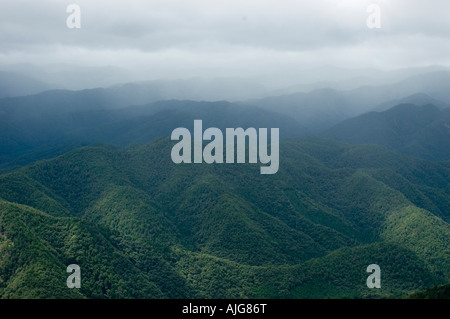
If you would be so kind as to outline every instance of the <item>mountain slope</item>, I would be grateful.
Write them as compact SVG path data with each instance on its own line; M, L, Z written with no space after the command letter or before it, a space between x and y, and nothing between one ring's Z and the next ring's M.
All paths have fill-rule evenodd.
M55 218L26 206L0 201L1 212L0 217L1 230L0 234L1 246L0 272L2 280L0 282L0 297L5 298L102 298L107 297L111 298L142 297L146 296L163 297L164 295L156 286L149 281L148 276L137 269L129 258L125 258L123 254L101 233L80 220ZM83 263L83 292L90 292L84 294L75 289L69 289L64 285L67 277L66 266L73 263Z
M24 249L29 259L0 259L1 297L26 296L23 280L33 270L24 265L47 264L56 273L40 272L35 275L37 287L50 275L56 288L46 294L40 290L30 290L33 297L75 297L64 289L64 265L77 262L86 274L87 283L78 293L85 297L164 297L253 298L264 297L311 298L398 297L449 281L450 257L448 251L449 215L445 208L450 206L450 166L410 158L377 146L349 146L324 139L310 137L281 142L279 173L268 176L259 174L259 164L173 164L170 158L171 141L161 137L145 145L135 144L126 148L103 146L81 148L53 159L39 162L0 176L0 194L2 208L0 249L9 252L1 256L17 256ZM370 290L365 286L366 266L373 263L379 264L383 272L383 289ZM389 176L402 176L402 183L393 183ZM24 276L15 277L18 268L23 270ZM23 240L37 244L24 247Z
M314 133L320 133L328 129L346 119L360 115L373 110L381 104L403 99L420 93L425 94L434 99L441 101L440 103L445 105L450 103L450 72L446 71L437 71L424 74L416 75L403 80L396 83L376 86L364 86L349 90L340 91L332 89L317 89L307 93L302 92L245 101L246 104L256 105L266 109L273 110L290 116L304 126Z
M424 291L417 292L408 296L408 299L450 299L450 284L445 284L447 285L442 285L431 288Z
M9 97L29 95L36 94L50 89L50 86L46 83L35 79L31 77L29 77L15 73L0 71L0 98Z
M439 109L442 110L450 107L450 103L445 103L430 96L426 94L421 93L417 93L406 97L401 99L397 99L385 102L377 106L369 111L375 111L380 112L388 110L398 105L403 104L412 104L420 106L431 104L435 106Z
M80 110L78 106L83 108L91 106L82 104L81 100L73 105L67 105L56 112L52 111L58 106L54 100L41 104L38 100L28 106L14 105L3 109L4 113L0 121L2 128L0 132L0 167L9 168L28 163L43 158L55 156L74 148L93 143L113 143L117 145L126 145L137 142L147 142L158 136L170 136L172 130L178 127L185 127L192 128L194 119L202 119L204 127L217 127L221 129L228 127L251 127L262 128L279 127L281 137L291 137L304 135L307 131L296 122L287 116L254 107L245 107L227 102L200 102L171 100L113 110ZM60 92L61 97L65 97L66 93Z
M386 146L404 153L432 160L446 160L450 159L450 109L439 110L438 108L432 105L426 105L420 106L409 104L401 104L383 112L371 112L342 122L325 132L325 136L332 137L338 140L354 144L377 144Z

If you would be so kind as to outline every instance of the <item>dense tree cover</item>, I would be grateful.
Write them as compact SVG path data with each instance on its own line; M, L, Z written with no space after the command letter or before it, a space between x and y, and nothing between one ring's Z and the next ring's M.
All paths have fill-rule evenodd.
M450 166L446 163L435 163L408 157L378 146L349 146L316 136L282 141L280 151L280 171L273 175L260 175L259 164L174 164L169 156L173 142L166 138L158 138L148 144L135 144L125 148L100 145L81 148L52 159L39 162L0 176L0 296L4 298L198 298L364 298L399 297L450 281L449 221L450 193ZM82 289L67 289L65 266L75 262L82 268ZM382 268L382 289L368 289L366 267L374 262Z
M431 104L424 105L406 104L400 104L382 112L371 112L349 119L345 120L326 131L324 135L349 143L358 144L374 144L383 145L410 155L432 160L448 160L450 157L450 133L449 129L450 117L450 108L440 110L439 108Z
M175 100L163 101L142 105L125 107L124 102L132 103L132 99L119 101L101 89L81 91L50 91L34 96L0 99L0 172L4 172L41 159L54 157L79 147L94 143L110 143L123 146L138 142L145 143L158 136L169 136L175 127L186 127L191 128L195 119L202 119L205 127L213 126L223 129L227 127L281 127L281 137L294 137L304 135L307 131L294 120L288 116L254 106L243 107L226 101L212 102L179 101ZM119 103L123 108L113 109L115 103Z
M427 289L427 290L414 293L407 297L410 299L450 299L450 284L445 284L447 285L441 285Z

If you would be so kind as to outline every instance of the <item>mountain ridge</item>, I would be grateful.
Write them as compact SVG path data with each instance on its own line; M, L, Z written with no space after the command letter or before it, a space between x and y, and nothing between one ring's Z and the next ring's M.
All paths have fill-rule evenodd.
M383 145L408 154L432 160L448 160L450 157L450 108L441 110L435 106L430 104L420 106L411 104L400 104L388 110L380 112L370 112L341 122L324 133L325 136L332 137L338 140L354 144L376 144Z
M50 234L59 234L45 244L50 254L41 261L58 268L59 288L47 296L74 297L63 293L63 263L78 261L87 276L86 288L80 291L84 297L118 298L131 297L274 298L380 298L405 296L413 291L448 282L448 257L445 247L449 216L439 208L450 204L444 193L449 191L448 179L450 168L440 164L407 157L378 146L351 146L316 137L284 140L281 145L280 171L269 178L261 176L256 164L210 165L206 164L176 165L170 161L170 148L173 143L167 138L158 138L147 144L135 144L126 148L103 145L83 147L50 160L38 162L0 176L0 197L4 210L0 218L1 246L12 256L20 255L20 231L12 231L21 225L12 216L20 217L28 231L43 239ZM20 285L20 278L10 276L22 264L0 261L0 276L4 277L0 292L3 297L24 296L24 291L13 288ZM365 286L365 266L378 262L383 269L385 290L373 291ZM402 175L406 184L425 192L427 200L439 205L431 210L401 186L386 180L386 173ZM91 241L90 250L82 237L92 238L91 233L104 241L114 243L103 258L111 261L104 276L91 271L102 268L95 252L102 247L102 241ZM92 229L79 230L84 234L63 243L60 238L70 238L65 224L73 221L89 224ZM404 237L401 232L412 228L425 240L419 241L414 236ZM35 286L49 274L41 272L35 275ZM437 246L438 255L428 255L423 251ZM111 255L120 254L120 266L111 260ZM439 225L441 237L435 237L433 225ZM129 282L140 277L141 289ZM55 222L63 228L56 232L51 227ZM34 290L34 296L43 296L41 290ZM124 277L123 269L130 269L128 277ZM376 155L386 159L383 163L376 160ZM35 215L43 220L36 223ZM59 248L60 254L50 253Z

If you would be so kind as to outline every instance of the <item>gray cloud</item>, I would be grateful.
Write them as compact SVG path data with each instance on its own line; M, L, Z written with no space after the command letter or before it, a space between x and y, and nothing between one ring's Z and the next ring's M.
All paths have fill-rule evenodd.
M450 2L443 0L428 1L414 0L368 0L325 0L321 1L279 0L144 0L119 1L115 0L101 1L74 0L82 9L82 28L78 30L68 29L64 23L67 17L66 6L71 3L59 0L0 0L0 64L19 63L67 63L85 65L115 65L146 72L149 77L176 76L257 74L292 70L324 65L335 65L345 67L376 67L385 69L432 64L450 65L450 26L449 22ZM366 28L367 6L373 2L381 6L382 28L375 30Z

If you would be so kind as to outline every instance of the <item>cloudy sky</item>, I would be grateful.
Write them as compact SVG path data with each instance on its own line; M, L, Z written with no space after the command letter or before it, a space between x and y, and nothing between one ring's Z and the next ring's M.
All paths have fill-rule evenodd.
M439 65L450 66L450 1L446 0L259 0L77 0L0 0L0 65L16 63L31 63L36 64L65 63L90 66L111 65L148 73L149 77L226 76L292 71L329 65L342 67L391 69L414 66ZM66 25L66 7L73 2L81 7L81 29L69 29ZM368 29L366 22L369 15L367 9L370 4L378 4L381 10L381 29Z

